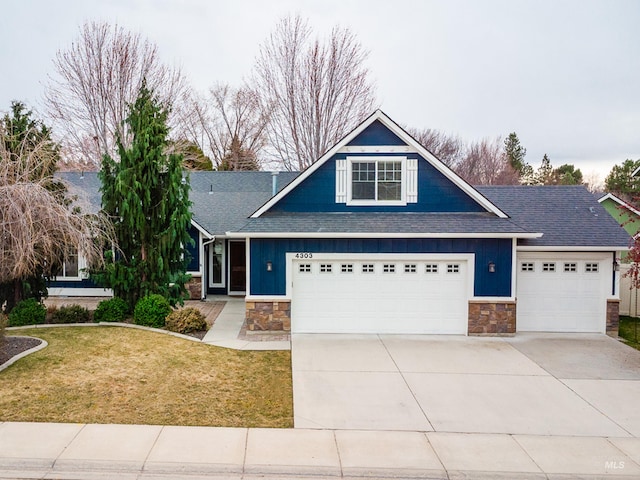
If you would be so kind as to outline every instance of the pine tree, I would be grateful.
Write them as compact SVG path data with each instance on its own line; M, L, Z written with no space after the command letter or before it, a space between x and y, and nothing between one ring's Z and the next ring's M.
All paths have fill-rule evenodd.
M506 155L510 165L518 174L521 183L526 184L534 183L534 175L533 168L525 161L526 149L520 144L520 140L515 132L511 132L505 140L504 145Z
M552 179L553 169L547 154L545 153L542 160L541 165L538 169L536 173L536 184L541 185L547 185L551 184Z
M93 276L102 284L113 289L114 295L123 299L133 308L138 299L152 293L158 293L169 299L171 303L181 302L186 295L185 284L189 277L185 273L189 257L186 246L192 242L187 232L191 218L188 194L190 189L188 177L183 175L181 155L167 153L169 143L167 121L168 110L162 106L150 90L143 84L134 105L129 107L129 115L126 121L131 137L130 147L125 147L121 138L117 139L119 162L108 156L104 156L100 173L103 210L113 218L118 244L118 249L105 268Z

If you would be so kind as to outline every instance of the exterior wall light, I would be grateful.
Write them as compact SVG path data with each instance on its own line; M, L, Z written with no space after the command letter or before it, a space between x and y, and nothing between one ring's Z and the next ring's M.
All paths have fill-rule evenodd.
M613 268L614 272L616 272L620 271L620 265L616 258L615 260L614 258L613 264Z
M273 265L271 261L268 261L266 264L266 269L269 273L270 272L273 270Z
M488 272L491 273L495 273L496 271L496 267L495 263L491 261L488 265Z

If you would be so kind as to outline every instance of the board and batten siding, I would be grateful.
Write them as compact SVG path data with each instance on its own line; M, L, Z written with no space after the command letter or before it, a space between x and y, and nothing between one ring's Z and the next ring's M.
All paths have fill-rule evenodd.
M427 212L484 212L481 206L418 154L414 153L372 154L343 153L335 155L275 205L271 208L272 212ZM418 168L418 183L419 189L415 203L408 203L404 206L373 205L365 206L354 206L336 202L336 160L344 160L348 157L352 158L359 156L404 157L417 160Z
M250 239L250 268L251 274L250 295L259 296L286 296L286 252L329 253L396 253L400 254L413 253L424 253L451 254L470 253L475 255L474 297L511 297L512 239L329 239ZM495 263L496 269L495 273L488 272L489 261ZM266 269L267 261L272 263L272 271Z

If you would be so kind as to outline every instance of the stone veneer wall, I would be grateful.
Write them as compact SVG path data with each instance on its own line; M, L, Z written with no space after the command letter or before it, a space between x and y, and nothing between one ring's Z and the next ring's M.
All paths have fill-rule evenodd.
M192 276L188 283L185 286L189 294L189 300L200 300L202 293L202 277L194 277Z
M516 331L516 303L512 301L504 301L500 302L490 301L469 301L468 328L468 335L490 335L494 336L507 335L514 335Z
M616 337L618 336L619 328L619 300L607 300L606 327L606 334Z
M291 331L291 305L290 301L274 300L276 301L248 301L245 303L246 307L246 317L247 330L254 331Z

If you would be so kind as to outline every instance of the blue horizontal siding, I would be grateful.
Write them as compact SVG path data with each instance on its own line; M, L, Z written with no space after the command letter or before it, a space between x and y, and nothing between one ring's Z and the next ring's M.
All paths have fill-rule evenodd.
M286 295L286 252L336 253L475 253L474 297L491 296L507 297L511 295L512 244L510 239L250 239L251 295ZM488 262L496 263L496 273L488 273ZM266 272L266 264L269 260L274 266L271 272Z
M416 154L377 154L385 156L405 156L418 159L418 201L404 206L348 206L343 203L336 203L335 198L336 159L346 159L347 154L336 154L275 205L270 210L277 212L440 212L480 212L485 211L482 207L422 157ZM357 156L360 154L348 154L348 156Z

